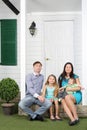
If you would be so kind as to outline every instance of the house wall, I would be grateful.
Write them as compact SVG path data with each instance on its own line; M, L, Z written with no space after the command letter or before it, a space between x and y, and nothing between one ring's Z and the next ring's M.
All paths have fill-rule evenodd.
M77 73L80 77L81 81L82 66L81 64L82 64L81 60L82 58L81 41L81 14L79 13L74 13L76 12L70 13L65 12L67 13L59 12L61 13L41 13L27 14L26 27L26 63L25 68L26 66L26 74L32 72L32 66L33 62L37 60L41 61L43 65L42 72L45 76L45 62L44 45L44 21L47 20L70 19L74 19L74 52L74 66L75 73ZM9 12L7 13L1 13L0 15L0 19L17 19L17 28L18 26L17 35L17 66L1 66L0 64L0 81L2 78L9 77L10 77L16 80L20 87L20 15L16 15L12 12L7 11ZM37 30L35 36L31 36L30 32L29 31L30 23L31 25L32 21L35 21L36 23Z
M0 14L0 20L3 19L17 19L17 65L15 66L10 66L0 65L0 80L3 78L9 77L15 79L13 80L17 80L16 81L19 85L20 87L20 56L19 58L20 52L20 39L19 41L20 37L19 38L20 34L19 31L20 33L19 29L20 31L20 25L19 27L20 24L19 19L20 21L19 16L20 15L16 15L7 7L6 6L5 10L2 11L1 9Z
M80 76L80 80L82 84L82 15L80 14L75 16L74 29L75 29L74 34L74 70L76 73L77 74Z
M27 25L26 32L27 36L26 47L26 74L32 72L32 65L34 61L39 60L43 63L42 73L45 74L45 62L44 45L44 21L51 20L74 20L74 69L75 73L79 75L80 77L81 82L82 80L82 76L81 78L82 72L82 52L81 45L82 47L81 38L81 13L79 12L60 12L58 13L32 13L27 15ZM29 27L33 20L34 21L35 21L37 29L35 36L31 36L29 32Z
M43 64L43 57L44 59L43 50L43 24L40 16L35 16L35 17L31 15L32 16L28 15L27 16L27 28L26 32L27 36L26 43L26 74L30 72L32 72L32 66L33 62L38 60L42 62ZM37 25L36 24L37 28L37 31L35 36L31 36L30 31L29 33L29 28L33 20L35 21Z

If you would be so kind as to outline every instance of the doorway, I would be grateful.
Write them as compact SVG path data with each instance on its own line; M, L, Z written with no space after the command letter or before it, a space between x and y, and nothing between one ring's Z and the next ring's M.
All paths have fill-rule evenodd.
M46 75L45 77L47 78L49 74L54 74L58 77L63 70L63 67L66 62L68 62L68 61L73 63L74 61L74 55L73 38L73 20L60 20L56 21L45 21L44 24L44 44L45 48L44 46L45 63L45 75Z

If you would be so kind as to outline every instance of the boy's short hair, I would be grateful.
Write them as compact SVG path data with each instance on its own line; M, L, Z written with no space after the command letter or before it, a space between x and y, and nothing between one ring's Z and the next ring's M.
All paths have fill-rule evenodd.
M68 79L73 81L73 83L76 83L76 80L73 78Z
M40 64L42 67L42 63L39 61L37 61L33 63L33 66L37 65L35 64Z

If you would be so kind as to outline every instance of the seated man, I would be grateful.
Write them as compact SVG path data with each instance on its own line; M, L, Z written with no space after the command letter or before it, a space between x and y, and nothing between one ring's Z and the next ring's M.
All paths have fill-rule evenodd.
M43 84L43 82L44 78L42 74L40 74L40 73L42 66L41 62L37 61L34 63L33 62L33 66L34 72L32 73L27 75L26 78L26 84L27 88L26 90L26 94L25 98L20 101L19 103L19 107L26 113L30 116L30 120L32 121L34 120L38 120L42 121L44 120L42 116L41 116L48 108L49 110L49 108L52 104L49 100L45 99L42 95L41 97L41 91ZM36 111L32 111L30 107L33 105L31 104L36 104L40 106Z

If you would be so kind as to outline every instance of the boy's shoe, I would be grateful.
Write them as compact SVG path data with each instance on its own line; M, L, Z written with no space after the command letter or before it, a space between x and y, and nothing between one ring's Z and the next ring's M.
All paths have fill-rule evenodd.
M58 121L62 121L62 118L61 118L57 116L55 116L55 119Z
M59 98L58 101L61 102L62 98Z

